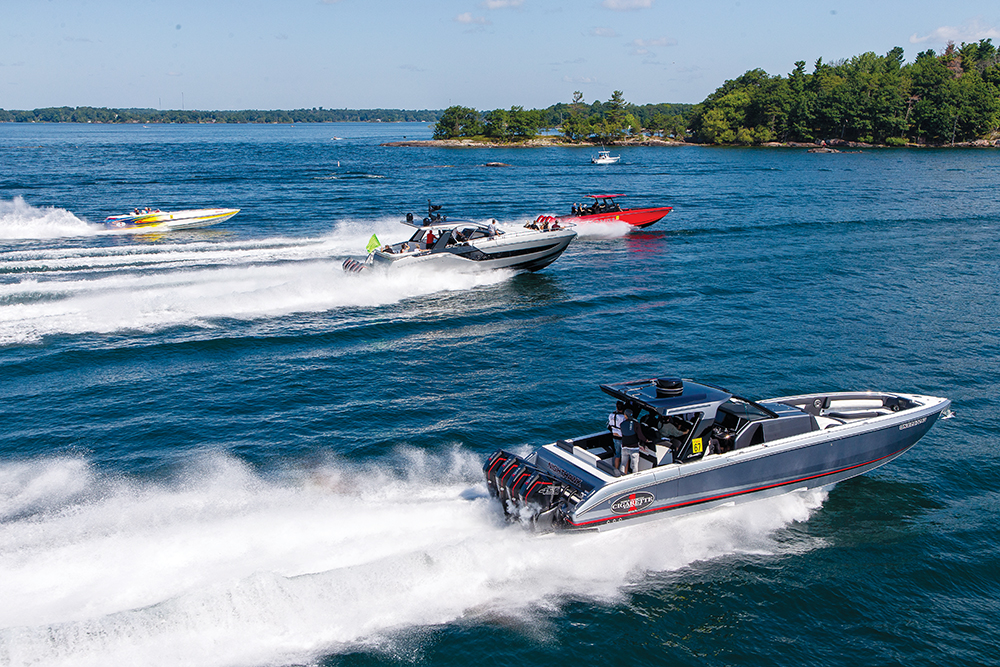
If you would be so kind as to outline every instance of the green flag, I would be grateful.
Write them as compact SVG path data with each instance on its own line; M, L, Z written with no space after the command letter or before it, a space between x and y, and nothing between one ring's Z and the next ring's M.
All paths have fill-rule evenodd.
M371 253L378 249L381 245L376 235L374 233L366 246L366 252Z

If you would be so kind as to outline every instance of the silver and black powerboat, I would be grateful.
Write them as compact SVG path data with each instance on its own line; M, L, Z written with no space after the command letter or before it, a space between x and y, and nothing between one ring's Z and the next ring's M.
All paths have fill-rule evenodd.
M865 473L893 460L914 445L942 414L950 417L948 398L885 392L820 393L771 399L755 402L712 385L674 378L659 378L600 385L601 389L628 409L648 442L641 449L636 470L625 474L614 463L616 453L610 430L544 445L523 458L499 449L483 465L490 493L500 499L507 516L531 522L538 529L598 529L767 496L830 485Z
M408 240L392 244L373 247L365 261L349 258L343 262L344 271L357 272L369 267L433 266L464 271L503 269L537 271L554 262L577 235L574 230L558 224L527 227L501 227L494 222L484 223L462 219L449 219L436 212L441 207L429 205L428 217L417 221L409 213L404 224L415 230Z

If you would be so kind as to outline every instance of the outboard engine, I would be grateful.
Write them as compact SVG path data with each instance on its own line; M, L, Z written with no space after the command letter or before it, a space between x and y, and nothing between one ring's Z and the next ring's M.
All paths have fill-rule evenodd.
M349 258L344 261L342 266L344 271L350 273L357 273L362 271L366 268L365 264L356 260L352 258Z
M529 519L535 528L541 530L552 530L558 527L562 520L561 508L567 499L579 492L574 487L540 470L523 459L503 450L497 450L486 462L483 469L491 495L498 498L508 519L513 520Z

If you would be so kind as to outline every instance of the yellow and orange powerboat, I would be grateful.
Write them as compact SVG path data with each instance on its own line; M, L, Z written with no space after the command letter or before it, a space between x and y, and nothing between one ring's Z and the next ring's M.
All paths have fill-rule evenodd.
M197 209L174 211L160 211L159 209L137 208L132 213L119 215L108 216L104 221L105 226L112 229L141 229L146 230L154 228L163 230L186 229L205 227L223 222L237 214L241 209L227 208Z

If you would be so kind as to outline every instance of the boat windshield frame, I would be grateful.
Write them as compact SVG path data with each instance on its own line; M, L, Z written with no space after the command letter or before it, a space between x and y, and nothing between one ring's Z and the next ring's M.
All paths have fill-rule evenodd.
M730 397L726 404L731 404L734 402L738 402L750 407L754 411L746 410L740 416L750 421L757 421L763 419L771 419L780 417L773 411L754 401L735 394Z
M468 219L455 218L451 218L446 220L435 221L427 223L415 220L411 222L404 220L401 224L417 229L446 229L451 230L460 227L464 227L473 226L483 230L487 230L489 225Z

